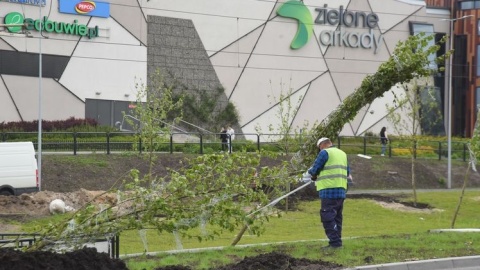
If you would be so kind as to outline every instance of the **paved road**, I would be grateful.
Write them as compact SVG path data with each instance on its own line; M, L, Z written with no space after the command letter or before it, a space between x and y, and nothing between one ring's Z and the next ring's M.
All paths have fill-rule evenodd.
M364 193L371 194L384 194L405 193L412 193L412 189L401 189L379 190L357 189L353 186L353 188L349 189L347 194L347 198L348 198L348 194L366 194ZM416 192L461 192L462 188L456 188L448 189L444 188L446 189L417 189ZM467 188L466 191L480 191L480 188Z
M399 263L382 264L376 265L356 267L352 268L348 268L347 270L447 270L451 269L460 270L480 270L480 256L471 256L467 257L457 257L437 259L418 261Z

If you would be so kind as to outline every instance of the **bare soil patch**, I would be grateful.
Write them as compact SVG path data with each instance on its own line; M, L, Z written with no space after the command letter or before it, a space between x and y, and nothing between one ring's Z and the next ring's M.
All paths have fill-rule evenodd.
M276 270L280 269L303 270L319 270L317 269L330 270L342 269L344 268L340 265L320 260L312 260L301 258L302 259L297 259L285 254L276 252L272 252L270 253L262 254L252 257L247 257L241 261L237 263L218 268L215 270L240 270L253 269ZM157 270L161 270L161 268Z
M242 261L224 266L210 269L213 270L250 270L254 269L263 270L276 270L280 269L291 270L334 270L345 269L340 265L320 260L311 260L302 258L298 259L279 252L270 252L272 253L261 254L251 257L245 257ZM188 266L177 265L173 266L159 267L153 270L194 270Z
M107 194L103 191L92 191L84 189L71 192L62 192L44 191L28 194L22 194L18 196L0 196L0 208L3 216L20 217L27 219L32 218L36 218L50 215L49 209L49 205L53 200L58 199L64 201L66 205L71 207L74 209L78 209L90 202L91 202L97 205L104 204L111 204L116 201L114 194Z
M130 156L97 154L86 157L82 155L72 156L44 155L42 159L42 190L57 192L73 192L81 189L92 190L107 190L113 186L121 184L122 180L127 180L131 169L136 169L145 174L148 170L147 162L137 155ZM355 184L353 189L411 189L411 160L407 158L392 158L375 156L371 159L362 158L355 155L349 155L349 161ZM447 162L445 158L441 160L433 160L417 159L415 166L416 186L420 189L446 189ZM163 175L167 172L167 168L178 169L185 165L184 161L189 155L173 154L161 154L153 167L153 174ZM461 161L454 161L452 167L452 188L461 188L466 174L468 163ZM480 187L480 174L471 172L468 187ZM279 164L278 160L263 159L261 166L272 166Z

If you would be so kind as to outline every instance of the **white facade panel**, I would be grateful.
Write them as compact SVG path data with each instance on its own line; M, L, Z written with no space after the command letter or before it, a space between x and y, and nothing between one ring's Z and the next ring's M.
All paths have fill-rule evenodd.
M64 85L84 101L86 98L101 99L126 100L125 94L129 94L128 100L135 100L136 91L135 87L135 83L146 82L146 61L138 61L118 60L95 58L87 58L73 57L71 60L60 81Z
M17 121L21 121L20 115L18 113L15 107L14 101L11 96L8 90L4 84L5 83L0 83L0 106L1 110L0 117L0 123L2 122ZM3 75L1 78L3 82Z
M332 79L328 73L325 73L320 76L310 84L308 89L305 94L301 106L298 111L294 121L294 126L302 127L305 122L309 122L309 127L312 127L316 124L318 124L333 111L337 108L341 101L333 83Z
M379 24L381 32L383 33L389 30L396 25L405 20L409 16L424 8L424 5L414 5L410 4L400 1L389 1L388 5L385 4L385 1L379 0L370 0L369 2L373 11L378 15L380 19Z
M83 102L70 92L65 91L64 87L59 84L53 79L42 79L41 97L39 96L40 90L39 83L39 79L34 77L25 77L4 75L3 77L21 116L24 121L31 121L39 119L39 103L42 107L42 119L47 120L51 120L66 119L71 117L84 118L84 106Z
M147 33L148 29L147 27L146 18L141 9L138 5L138 1L134 0L118 0L110 6L111 17L114 19L144 44L148 43L147 42Z
M282 105L278 104L278 100L272 98L271 101L272 106L252 122L246 125L242 129L244 133L255 134L271 134L271 136L266 136L262 138L263 140L274 141L279 139L283 133L282 127L282 123L285 122L291 123L294 119L295 115L292 115L288 118L280 112L287 110L287 106L285 103ZM291 94L290 100L293 106L299 105L305 95L308 88L308 85ZM300 125L296 125L291 128L299 132L299 129L303 127L303 123L300 123ZM283 89L285 90L284 95L289 94L288 89Z
M265 26L261 26L239 39L221 51L210 57L210 60L217 74L221 83L225 89L225 93L227 97L230 97L235 86L241 74L248 62L248 60L251 56Z
M8 50L12 51L13 50L11 45L6 42L5 41L0 39L0 50Z

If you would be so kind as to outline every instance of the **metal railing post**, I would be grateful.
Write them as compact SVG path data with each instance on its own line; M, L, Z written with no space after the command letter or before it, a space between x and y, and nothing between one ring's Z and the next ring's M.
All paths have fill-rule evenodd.
M106 132L107 146L107 154L110 154L110 133L108 132Z
M109 246L108 249L110 257L111 258L113 259L116 258L116 235L114 235L111 239L107 238L108 242L107 242Z
M200 154L203 154L203 137L201 133L200 136Z
M441 142L438 142L439 146L438 155L438 160L441 160L442 152L442 146Z
M363 142L363 154L366 155L366 138L364 135Z
M257 134L257 150L260 151L260 134Z
M142 154L142 140L140 136L139 139L139 153Z
M116 234L115 239L115 258L118 259L119 259L119 255L120 239L119 234Z
M414 141L413 148L414 159L418 158L417 157L417 141Z
M173 152L173 134L170 134L170 154L174 153Z
M77 134L75 131L73 134L74 143L73 152L74 155L78 154L77 153Z

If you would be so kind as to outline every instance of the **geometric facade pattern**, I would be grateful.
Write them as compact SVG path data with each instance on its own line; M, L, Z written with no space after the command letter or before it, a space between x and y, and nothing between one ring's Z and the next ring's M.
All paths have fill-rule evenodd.
M187 20L200 39L212 69L225 91L225 99L234 103L240 115L240 128L243 133L256 133L257 126L266 132L269 125L279 126L278 100L281 95L290 94L294 104L299 103L299 110L291 122L293 127L301 127L306 123L312 125L321 121L358 87L365 76L374 73L382 62L389 58L397 42L410 36L410 23L432 24L435 32L447 34L449 30L449 22L441 20L451 18L448 9L428 9L423 1L400 0L303 0L304 4L309 10L314 20L321 19L321 13L340 11L350 14L375 14L378 20L374 27L348 26L331 23L314 23L312 37L304 47L294 50L290 48L290 44L297 31L297 21L277 15L276 11L285 1L208 0L152 1L120 0L110 1L110 16L105 18L59 13L58 5L59 1L47 0L45 7L0 2L0 24L8 12L21 12L25 18L39 18L39 11L51 21L84 24L88 27L98 27L99 35L94 38L34 31L11 34L7 32L5 27L0 26L0 54L12 53L37 55L40 53L61 59L66 59L59 75L42 79L43 119L53 120L85 116L85 99L98 99L128 101L135 100L135 84L147 78L147 68L150 60L147 51L156 44L150 44L148 15ZM13 74L5 72L0 74L0 121L35 120L37 116L39 80L34 74ZM360 135L368 131L378 132L381 126L387 126L385 104L392 101L394 95L389 92L361 110L353 121L346 125L342 131L342 135ZM358 38L365 33L375 38L368 43L366 39L361 47ZM16 68L26 63L8 63ZM60 70L53 65L43 69ZM354 32L350 40L344 37Z

